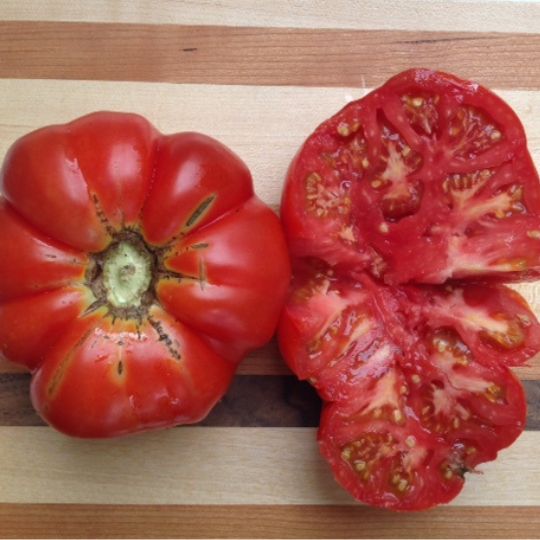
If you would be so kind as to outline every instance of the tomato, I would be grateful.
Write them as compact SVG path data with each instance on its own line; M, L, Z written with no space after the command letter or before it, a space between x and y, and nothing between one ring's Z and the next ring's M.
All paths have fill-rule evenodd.
M333 269L303 262L297 268L291 295L280 324L280 347L291 368L299 377L310 381L328 403L321 420L319 437L322 453L331 463L338 481L356 497L367 503L399 510L418 510L451 500L462 489L464 473L485 461L495 459L498 451L512 443L524 429L526 409L522 386L497 355L513 352L517 358L539 351L540 325L514 292L500 285L465 284L451 289L387 287L364 275L356 281L336 274ZM512 323L514 319L521 330L517 339ZM489 303L479 303L487 295ZM519 317L529 319L527 325Z
M325 401L318 438L322 455L329 461L337 481L362 502L395 510L421 510L452 500L463 487L465 474L484 462L495 459L498 451L510 445L525 428L526 403L523 388L508 367L521 365L540 351L540 325L524 300L501 282L536 278L540 270L540 182L527 150L523 128L510 108L490 91L447 74L413 69L399 75L364 98L350 104L316 129L304 144L290 166L282 202L282 215L293 264L293 279L279 328L279 344L285 360L298 377L310 381Z
M163 136L141 116L118 113L94 113L64 125L46 127L18 139L7 154L0 175L0 247L3 255L0 270L0 350L3 356L32 370L31 398L38 413L61 432L82 437L106 437L200 421L226 392L236 367L246 352L267 342L274 332L289 280L290 266L279 218L254 195L251 175L242 161L225 146L206 136L190 132Z
M540 272L540 183L526 146L525 133L516 115L505 102L478 84L462 81L451 75L425 70L410 70L399 75L362 99L351 103L316 129L304 144L290 168L282 205L282 214L292 254L299 257L318 257L337 267L352 271L367 270L390 283L416 282L441 283L448 279L489 275L509 280L537 277Z

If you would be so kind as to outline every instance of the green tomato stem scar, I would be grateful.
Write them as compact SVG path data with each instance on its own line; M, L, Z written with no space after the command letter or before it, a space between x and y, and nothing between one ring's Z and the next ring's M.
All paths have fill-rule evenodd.
M139 307L143 296L150 286L152 275L152 263L150 254L137 247L128 241L122 241L110 249L106 256L103 266L103 282L106 292L108 302L113 306L118 308Z

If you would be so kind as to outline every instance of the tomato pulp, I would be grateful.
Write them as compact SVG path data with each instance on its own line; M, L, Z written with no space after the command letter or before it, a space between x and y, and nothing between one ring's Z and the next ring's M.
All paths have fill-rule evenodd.
M299 377L311 381L326 402L319 432L320 449L331 465L337 480L360 501L397 510L418 510L451 500L461 490L466 472L495 457L498 451L512 443L524 428L526 408L523 389L508 367L522 364L540 350L540 325L524 300L502 282L535 279L540 273L540 183L527 149L524 131L514 112L501 99L479 85L439 72L417 69L401 73L364 98L351 103L316 129L299 151L290 167L282 202L282 216L292 258L294 279L279 330L280 347L288 364Z
M67 434L84 437L107 437L201 420L225 392L239 362L247 351L263 344L273 335L289 280L290 271L286 247L278 217L255 196L250 173L242 161L220 142L195 132L163 135L138 114L94 113L64 125L46 127L22 137L9 149L0 176L0 244L3 254L0 270L0 345L3 356L32 370L31 396L35 408L48 423Z

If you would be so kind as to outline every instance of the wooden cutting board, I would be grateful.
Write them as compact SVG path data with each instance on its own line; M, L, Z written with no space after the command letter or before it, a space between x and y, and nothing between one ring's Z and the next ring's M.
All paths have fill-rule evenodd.
M42 125L63 122L97 109L132 111L143 114L164 132L194 130L209 133L234 149L251 167L259 196L277 211L285 170L301 141L326 117L400 70L414 66L444 69L491 86L516 109L525 126L534 160L540 166L540 3L515 1L445 0L289 2L279 1L166 1L2 0L0 7L0 157L18 136ZM247 359L227 396L202 426L176 429L108 442L70 440L45 427L31 408L28 397L29 376L4 362L0 364L0 537L478 537L540 537L540 362L518 371L525 382L529 403L527 430L512 448L502 452L498 461L482 466L485 475L471 475L462 494L452 505L425 513L404 515L378 511L356 504L336 485L314 444L320 404L312 389L298 382L285 368L274 343ZM535 284L519 287L540 314L540 290Z

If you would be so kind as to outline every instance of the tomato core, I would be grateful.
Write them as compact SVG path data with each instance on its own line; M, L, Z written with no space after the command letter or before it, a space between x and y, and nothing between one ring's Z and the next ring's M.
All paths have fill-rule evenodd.
M155 274L159 273L160 257L159 250L153 250L136 232L124 230L117 236L116 240L106 250L92 255L91 262L86 277L88 287L93 291L96 301L91 305L91 310L106 306L109 313L117 318L142 320L146 315L148 308L155 300L154 283Z
M118 308L139 307L143 296L148 290L151 282L152 272L152 260L148 251L141 244L137 245L129 241L122 241L109 248L104 258L103 271L103 282L108 302L113 306Z

